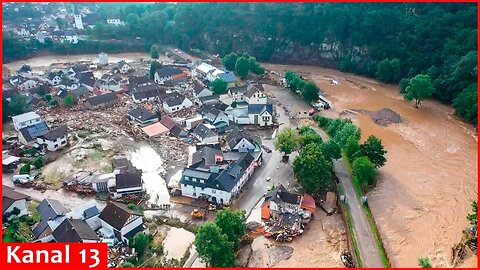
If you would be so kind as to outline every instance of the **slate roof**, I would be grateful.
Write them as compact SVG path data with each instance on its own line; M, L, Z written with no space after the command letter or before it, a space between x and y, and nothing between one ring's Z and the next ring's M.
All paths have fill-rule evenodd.
M216 156L220 156L223 157L223 152L219 149L214 148L207 146L200 149L193 153L192 158L192 163L191 167L195 168L208 166L217 164L216 163Z
M82 86L79 87L70 91L74 96L78 97L88 94L90 92L86 87Z
M186 97L180 94L177 95L173 97L168 98L165 100L163 101L170 107L178 106L182 104L186 98Z
M97 96L91 97L86 101L88 102L93 106L94 106L106 103L111 102L118 100L118 99L115 93L108 93L106 94L99 95Z
M282 202L292 204L299 205L301 201L301 195L293 193L288 192L285 187L281 184L280 186L273 190L267 193L265 197L265 202L271 201L275 201L277 203Z
M183 127L177 124L175 124L170 130L170 134L174 136L179 138L183 137L187 137L188 135L188 134L183 128Z
M149 78L149 77L145 75L146 76L130 76L129 79L129 83L132 84L137 85L141 85L150 83L152 84L155 82Z
M172 66L165 66L156 70L156 72L160 78L167 77L183 73L183 70L179 68Z
M17 201L29 198L30 197L22 193L15 191L14 190L14 189L4 185L2 185L2 213L8 209L11 205Z
M179 183L184 184L191 185L204 188L207 187L208 182L209 182L216 178L218 175L217 173L196 169L189 168L185 168L183 172L182 173L182 177ZM196 182L192 181L192 178L197 178ZM203 180L203 183L200 182L199 179Z
M47 79L52 80L56 78L54 77L62 77L56 72L51 72L47 75Z
M81 74L84 76L81 76L79 82L82 84L89 85L87 86L93 87L95 83L96 79L95 78L91 72Z
M81 65L77 65L73 67L72 68L72 69L76 74L88 71L89 69L87 65L85 64L79 64Z
M250 154L246 154L240 159L235 162L230 164L227 169L223 170L217 178L212 181L208 183L208 187L215 189L223 190L228 192L232 192L231 191L242 177L245 172L246 168L254 161L254 157Z
M118 174L115 175L116 181L116 189L122 189L127 188L140 187L142 186L142 182L141 175L142 175L141 171L136 171L132 172L126 172Z
M230 71L228 71L228 72L220 74L218 76L219 79L227 82L228 83L235 82L237 78L236 77L234 73Z
M234 127L231 132L227 135L225 139L230 148L231 149L232 149L244 138L250 141L250 138L242 133L238 127Z
M78 243L83 241L81 240L87 240L100 241L100 239L90 226L84 220L76 219L72 219L66 218L53 232L52 234L56 242L63 242Z
M252 97L257 91L264 92L264 89L262 85L260 84L249 84L247 87L247 92L245 94L246 97Z
M124 204L117 202L111 202L107 204L107 205L100 214L99 218L107 223L117 230L120 231L124 226L132 215L136 215L139 216L139 214L135 213L131 210Z
M209 137L212 137L217 135L216 133L203 124L201 124L197 126L193 132L193 133L197 135L203 140Z
M247 87L247 85L244 85L240 86L232 87L228 88L228 92L229 91L233 94L241 93L245 93L247 90L248 85Z
M156 118L156 115L144 108L140 106L139 106L128 112L128 114L129 116L142 123L143 123Z
M201 83L197 81L194 81L194 84L193 89L196 95L200 94L205 88L207 88L206 86Z
M36 139L36 138L46 134L50 131L47 125L44 121L40 122L35 124L21 129L19 131L27 142L30 142Z
M67 135L68 130L66 125L63 125L56 128L52 129L47 133L38 137L42 137L50 141L54 141Z
M64 216L68 212L67 210L58 200L46 198L36 208L40 215L42 219L48 221L48 220L52 220L60 216Z
M130 68L132 67L124 60L120 60L122 61L118 62L117 67L120 69L124 68L122 67L126 65Z
M271 104L252 104L248 105L248 114L257 114L261 115L262 114L266 111L270 113L270 115L273 115L273 105Z

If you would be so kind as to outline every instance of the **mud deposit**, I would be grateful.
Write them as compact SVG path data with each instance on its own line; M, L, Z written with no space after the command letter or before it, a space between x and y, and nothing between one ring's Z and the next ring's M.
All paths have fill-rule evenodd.
M380 138L388 151L386 165L379 170L378 185L369 195L369 202L385 246L390 261L393 267L418 267L417 258L428 256L434 267L450 267L450 247L461 240L463 230L468 226L466 216L470 209L470 202L477 197L477 178L478 168L477 137L473 127L457 119L452 108L431 100L426 101L417 110L400 95L397 86L381 84L373 80L333 70L306 66L290 66L265 64L266 68L281 72L286 70L301 71L307 77L317 82L327 98L333 102L333 109L323 112L325 116L336 117L345 110L363 110L372 112L388 108L400 115L403 122L385 127L378 125L367 115L359 113L354 115L353 119L362 129L362 141L372 134ZM461 266L466 267L476 267L476 259L469 259ZM331 83L332 79L339 81L336 85Z
M369 116L372 120L372 121L381 126L385 127L391 124L395 124L402 123L402 121L401 116L394 111L388 108L383 108L383 109L375 111L371 111L361 110L360 112L364 113Z

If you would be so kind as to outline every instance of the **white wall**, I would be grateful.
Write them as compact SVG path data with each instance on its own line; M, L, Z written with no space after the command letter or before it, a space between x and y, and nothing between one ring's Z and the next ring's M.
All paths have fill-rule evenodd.
M22 128L36 124L40 122L41 122L41 118L39 116L38 118L34 118L26 121L20 122L16 120L13 117L13 122L14 124L15 130L19 131Z
M46 140L42 138L37 138L37 143L42 144L46 144L47 146L47 150L51 151L55 151L64 147L67 143L67 137L66 135L54 141Z
M122 228L120 232L121 232L122 238L123 239L119 239L123 241L128 241L128 239L124 238L124 235L131 231L140 225L143 224L143 219L142 217L138 217L132 221Z
M256 148L255 147L251 142L244 138L242 138L242 140L238 143L237 144L232 150L236 150L240 152L247 152L252 151Z

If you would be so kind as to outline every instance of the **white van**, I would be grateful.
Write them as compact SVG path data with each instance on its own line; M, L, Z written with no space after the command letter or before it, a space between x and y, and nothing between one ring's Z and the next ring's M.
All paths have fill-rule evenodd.
M16 183L26 183L33 180L33 179L30 175L26 174L23 174L19 175L14 175L13 178L13 182Z

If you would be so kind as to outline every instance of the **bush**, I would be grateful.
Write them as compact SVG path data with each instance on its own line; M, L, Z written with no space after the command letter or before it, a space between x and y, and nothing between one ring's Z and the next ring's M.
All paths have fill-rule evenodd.
M29 174L31 169L31 168L30 164L26 164L20 168L19 173L22 174Z
M43 159L42 157L38 157L38 158L34 160L33 165L36 166L34 167L38 169L42 167L43 165Z

